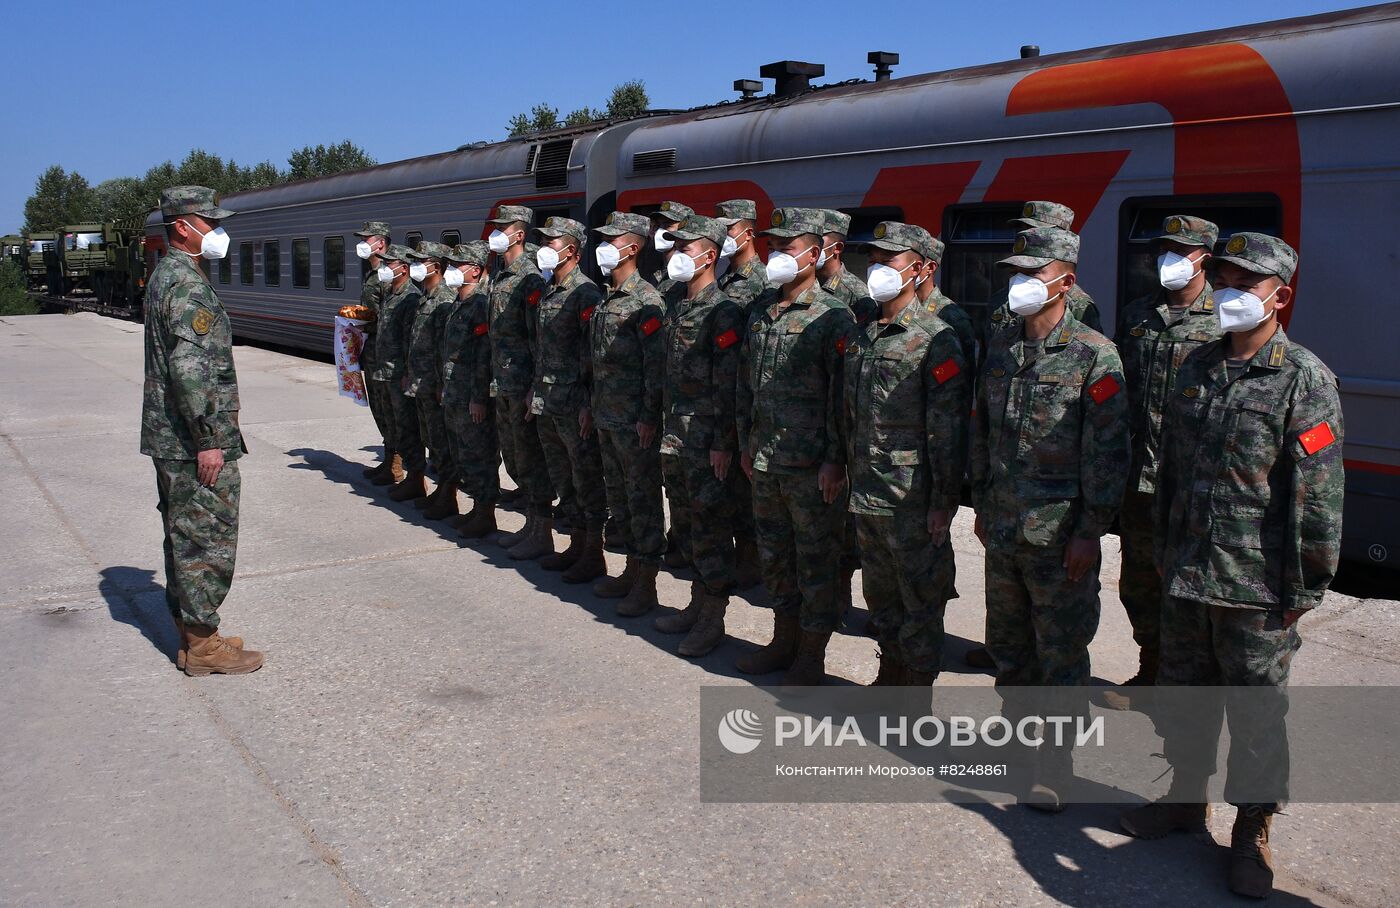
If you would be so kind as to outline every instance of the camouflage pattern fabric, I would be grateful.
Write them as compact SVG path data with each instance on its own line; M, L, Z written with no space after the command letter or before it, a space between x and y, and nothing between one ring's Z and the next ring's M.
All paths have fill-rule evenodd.
M1317 606L1334 575L1339 558L1344 494L1343 423L1336 377L1313 353L1290 341L1281 327L1235 377L1229 374L1226 357L1228 338L1204 344L1182 362L1163 422L1165 446L1158 478L1157 553L1167 595L1212 605L1267 610L1308 609Z
M964 308L947 297L935 284L924 302L926 308L945 322L955 331L965 362L973 366L978 362L977 332L971 317Z
M735 588L735 555L732 530L729 525L733 507L729 484L716 478L709 459L709 449L686 448L664 454L661 458L667 493L671 503L674 523L678 508L684 512L683 524L677 524L677 539L687 560L706 589L714 595L728 596ZM730 469L738 469L737 463Z
M490 288L490 331L492 356L492 388L497 400L498 438L507 469L535 513L545 515L550 513L554 496L536 428L523 420L527 412L526 399L534 378L534 366L529 335L529 323L544 292L544 281L528 251L493 277Z
M1076 686L1086 684L1090 677L1089 645L1097 629L1100 615L1099 564L1095 564L1076 582L1070 581L1064 566L1062 548L1028 545L989 538L985 556L986 614L985 642L996 667L996 686Z
M371 414L387 451L394 450L392 404L387 388L373 379L376 366L376 352L379 310L383 299L387 294L387 286L379 280L377 270L371 269L367 273L362 285L359 304L374 313L374 317L364 325L365 340L360 359L361 372L365 378L367 398Z
M483 422L472 422L469 411L470 404L489 405L491 361L487 294L480 288L452 304L444 322L439 357L442 364L442 403L446 419L450 457L456 469L456 480L476 504L493 505L499 498L499 468L501 462L495 416L489 407Z
M185 624L216 628L219 624L218 610L228 594L234 577L237 544L241 479L237 460L226 460L213 486L205 486L197 479L197 463L191 460L153 458L157 480L158 506L163 522L167 605Z
M554 490L540 441L540 435L533 421L526 421L529 409L526 396L507 396L499 394L495 397L498 441L512 477L525 497L530 513L536 516L549 516L553 513Z
M897 655L903 663L918 671L936 674L940 671L944 640L944 616L948 600L953 597L954 555L950 537L940 546L932 546L926 523L927 509L918 505L901 507L886 516L854 514L862 560L862 589L870 614L870 625L883 651Z
M422 299L421 293L412 281L406 281L397 291L390 289L382 304L376 352L377 364L374 379L387 385L394 419L396 448L402 458L404 470L411 472L421 472L426 468L425 441L420 426L417 406L414 400L405 394L408 383L407 363L412 326Z
M410 339L408 362L408 388L405 393L417 402L421 439L427 444L439 483L456 482L456 468L451 457L446 418L439 396L441 391L441 366L438 360L442 323L456 299L455 291L440 283L432 292L426 295L416 312Z
M196 185L183 185L166 188L160 195L159 204L165 220L170 221L182 215L195 214L207 219L219 220L233 216L235 212L220 207L218 192L208 187Z
M843 491L830 505L824 502L818 483L818 467L753 470L753 505L759 555L765 588L778 615L798 617L803 630L818 633L833 632L839 624L838 576L845 540L847 497Z
M427 467L427 458L425 448L428 441L424 434L418 406L415 399L406 395L399 384L389 383L390 396L395 422L395 433L398 445L397 451L401 455L403 468L409 473L424 472Z
M665 548L662 490L663 480L659 438L654 438L650 447L642 448L635 429L614 430L598 427L597 432L603 465L608 508L622 535L627 553L647 563L659 564Z
M838 300L850 310L857 325L865 325L880 316L880 305L871 298L866 284L847 269L843 265L837 275L821 284L823 290Z
M748 306L768 289L765 264L756 256L742 265L732 268L718 279L720 290L734 302L747 309Z

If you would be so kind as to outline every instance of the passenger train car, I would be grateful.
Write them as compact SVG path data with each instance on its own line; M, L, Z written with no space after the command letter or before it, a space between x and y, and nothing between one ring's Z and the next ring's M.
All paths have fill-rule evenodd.
M1014 237L1007 222L1027 199L1054 199L1074 208L1083 242L1079 276L1111 327L1119 304L1157 287L1150 242L1166 213L1193 212L1220 223L1223 241L1240 229L1279 234L1301 251L1296 303L1283 313L1287 332L1321 356L1340 376L1346 422L1346 558L1400 565L1400 336L1387 287L1400 282L1396 237L1400 192L1400 2L1338 13L893 79L808 87L801 66L781 67L773 95L508 140L227 197L233 248L211 276L240 336L310 349L329 350L334 312L357 297L364 268L353 255L353 231L369 217L389 221L397 242L481 237L496 206L515 202L596 225L614 208L648 213L668 198L705 210L723 198L753 197L764 219L775 205L833 207L853 215L851 267L863 274L857 246L881 219L900 219L924 226L948 243L940 285L985 327L988 304L1006 280L994 266ZM158 256L164 241L157 213L148 223L148 250Z

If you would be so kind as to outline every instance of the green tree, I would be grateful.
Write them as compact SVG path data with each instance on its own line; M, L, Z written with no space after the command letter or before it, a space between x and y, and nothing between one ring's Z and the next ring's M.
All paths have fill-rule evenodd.
M607 118L626 118L640 115L650 108L650 100L642 80L630 80L613 87L605 112L586 106L571 111L560 121L557 109L545 103L535 105L529 114L521 113L511 118L507 127L509 137L516 137L544 131L564 126L568 127L581 126L596 120Z
M28 295L25 274L17 265L10 261L0 262L0 316L32 314L38 311L38 307Z
M292 152L288 160L288 179L299 180L328 175L350 170L374 166L378 162L363 149L347 139L335 145L305 146Z
M608 102L606 115L610 118L623 118L641 115L649 109L650 100L642 80L630 80L614 87Z
M156 204L157 196L148 192L144 181L133 177L120 177L104 181L93 188L97 199L97 220L110 221L142 216Z
M566 115L563 121L563 125L567 127L581 126L604 117L605 113L601 111L587 107L584 107L579 109L572 111Z
M550 130L557 128L561 125L557 109L545 103L534 105L529 115L519 114L512 118L509 124L509 128L511 137Z
M60 165L52 165L37 179L34 193L26 200L24 232L62 229L65 225L91 220L97 216L98 200L87 180L77 172L67 173Z

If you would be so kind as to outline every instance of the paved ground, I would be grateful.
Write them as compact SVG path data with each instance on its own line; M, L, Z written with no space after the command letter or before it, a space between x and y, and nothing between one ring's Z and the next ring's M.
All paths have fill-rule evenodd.
M152 468L137 451L141 379L141 327L92 315L0 318L0 767L0 905L306 904L311 905L766 903L1178 905L1234 903L1221 884L1225 847L1186 839L1139 843L1116 832L1116 808L1077 807L1056 818L1000 805L709 805L698 803L698 686L743 683L730 669L737 648L764 638L769 613L745 604L731 610L733 642L696 664L672 655L673 643L535 567L502 562L498 547L463 548L404 506L391 506L359 477L372 432L368 413L337 397L329 365L243 346L237 349L247 440L239 579L225 608L226 626L269 654L266 668L251 677L188 679L173 669L174 634L163 614L160 538ZM1275 850L1284 873L1273 904L1400 904L1400 808L1298 804L1276 823ZM1307 642L1294 666L1297 683L1400 683L1398 603L1334 596L1303 624ZM988 684L987 676L960 672L960 655L981 633L981 558L965 512L957 523L961 598L950 606L951 665L939 684ZM1093 651L1096 677L1120 682L1136 669L1129 634L1113 589L1116 553L1105 564L1104 621ZM832 673L860 683L874 676L873 643L843 634L832 641ZM663 602L684 604L684 583L664 576ZM1227 844L1230 810L1214 821L1214 841Z

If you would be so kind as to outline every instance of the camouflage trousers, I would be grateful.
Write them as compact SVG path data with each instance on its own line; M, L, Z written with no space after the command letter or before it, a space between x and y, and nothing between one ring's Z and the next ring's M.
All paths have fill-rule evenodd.
M525 418L528 414L525 394L517 396L498 395L495 399L499 443L508 466L514 461L512 477L523 494L531 514L537 516L551 516L554 499L554 492L540 443L539 434L532 421L527 422Z
M756 532L753 511L753 497L752 484L738 464L737 454L731 473L733 489L734 535L736 542L756 543Z
M664 550L664 526L662 496L662 471L658 440L654 438L651 447L641 448L636 431L614 431L598 429L597 433L602 458L608 505L623 538L627 553L647 563L659 564Z
M1232 804L1242 803L1238 792L1247 778L1250 792L1275 791L1274 810L1287 801L1289 768L1286 723L1288 704L1287 687L1292 659L1302 644L1296 623L1284 628L1282 612L1217 606L1169 596L1163 600L1161 615L1161 654L1157 683L1163 686L1210 686L1200 701L1165 712L1158 719L1158 729L1164 739L1164 754L1175 772L1201 783L1217 770L1215 757L1223 721L1228 719L1230 738L1224 798ZM1229 688L1239 688L1247 704L1235 709Z
M838 584L846 523L847 494L843 491L832 504L825 504L819 487L817 467L789 472L753 471L753 502L756 533L765 586L777 614L799 616L802 630L818 633L834 631L839 623Z
M947 602L953 594L954 560L951 539L936 547L932 545L927 527L927 508L902 509L890 516L853 514L860 539L858 548L864 553L862 587L875 635L882 649L896 655L903 663L918 671L936 674L940 670L944 641L944 616Z
M733 492L732 471L739 469L736 455L729 478L723 481L717 478L710 463L708 449L685 449L680 453L660 455L673 526L677 527L677 538L687 559L708 591L715 595L726 596L733 592L736 582L735 569Z
M387 454L395 450L395 427L392 397L388 383L371 379L366 381L366 389L370 411L383 442Z
M197 479L197 464L193 461L153 459L157 480L158 506L163 522L167 606L187 624L216 628L219 624L218 609L226 597L233 581L237 544L241 479L237 460L226 461L212 487L205 486Z
M488 411L480 423L472 422L469 410L469 395L464 392L453 392L454 385L448 385L444 395L443 409L446 422L450 455L455 468L455 477L464 492L470 496L475 505L495 505L500 495L499 470L501 460L498 447L496 421L493 413Z
M1063 563L1064 547L1001 542L991 538L985 557L986 610L986 647L996 665L997 686L1075 686L1087 684L1090 676L1089 644L1095 635L1100 617L1098 563L1091 567L1078 582L1070 581Z
M417 405L415 399L406 395L401 388L398 379L385 383L389 385L395 425L396 451L401 455L403 468L408 472L423 472L426 468L426 459L424 449L424 442L420 428Z
M451 457L445 416L443 408L436 396L436 392L426 391L413 398L417 405L420 436L428 447L438 483L450 483L456 481L455 466Z
M1132 627L1134 640L1144 650L1155 653L1159 648L1160 627L1162 604L1162 583L1154 562L1154 520L1155 498L1154 494L1128 491L1119 516L1122 557L1119 587L1119 593Z
M603 469L597 431L592 431L586 438L580 437L578 415L556 416L541 414L535 417L534 421L553 489L558 496L561 511L575 530L587 529L601 533L608 516L606 490L603 478Z

